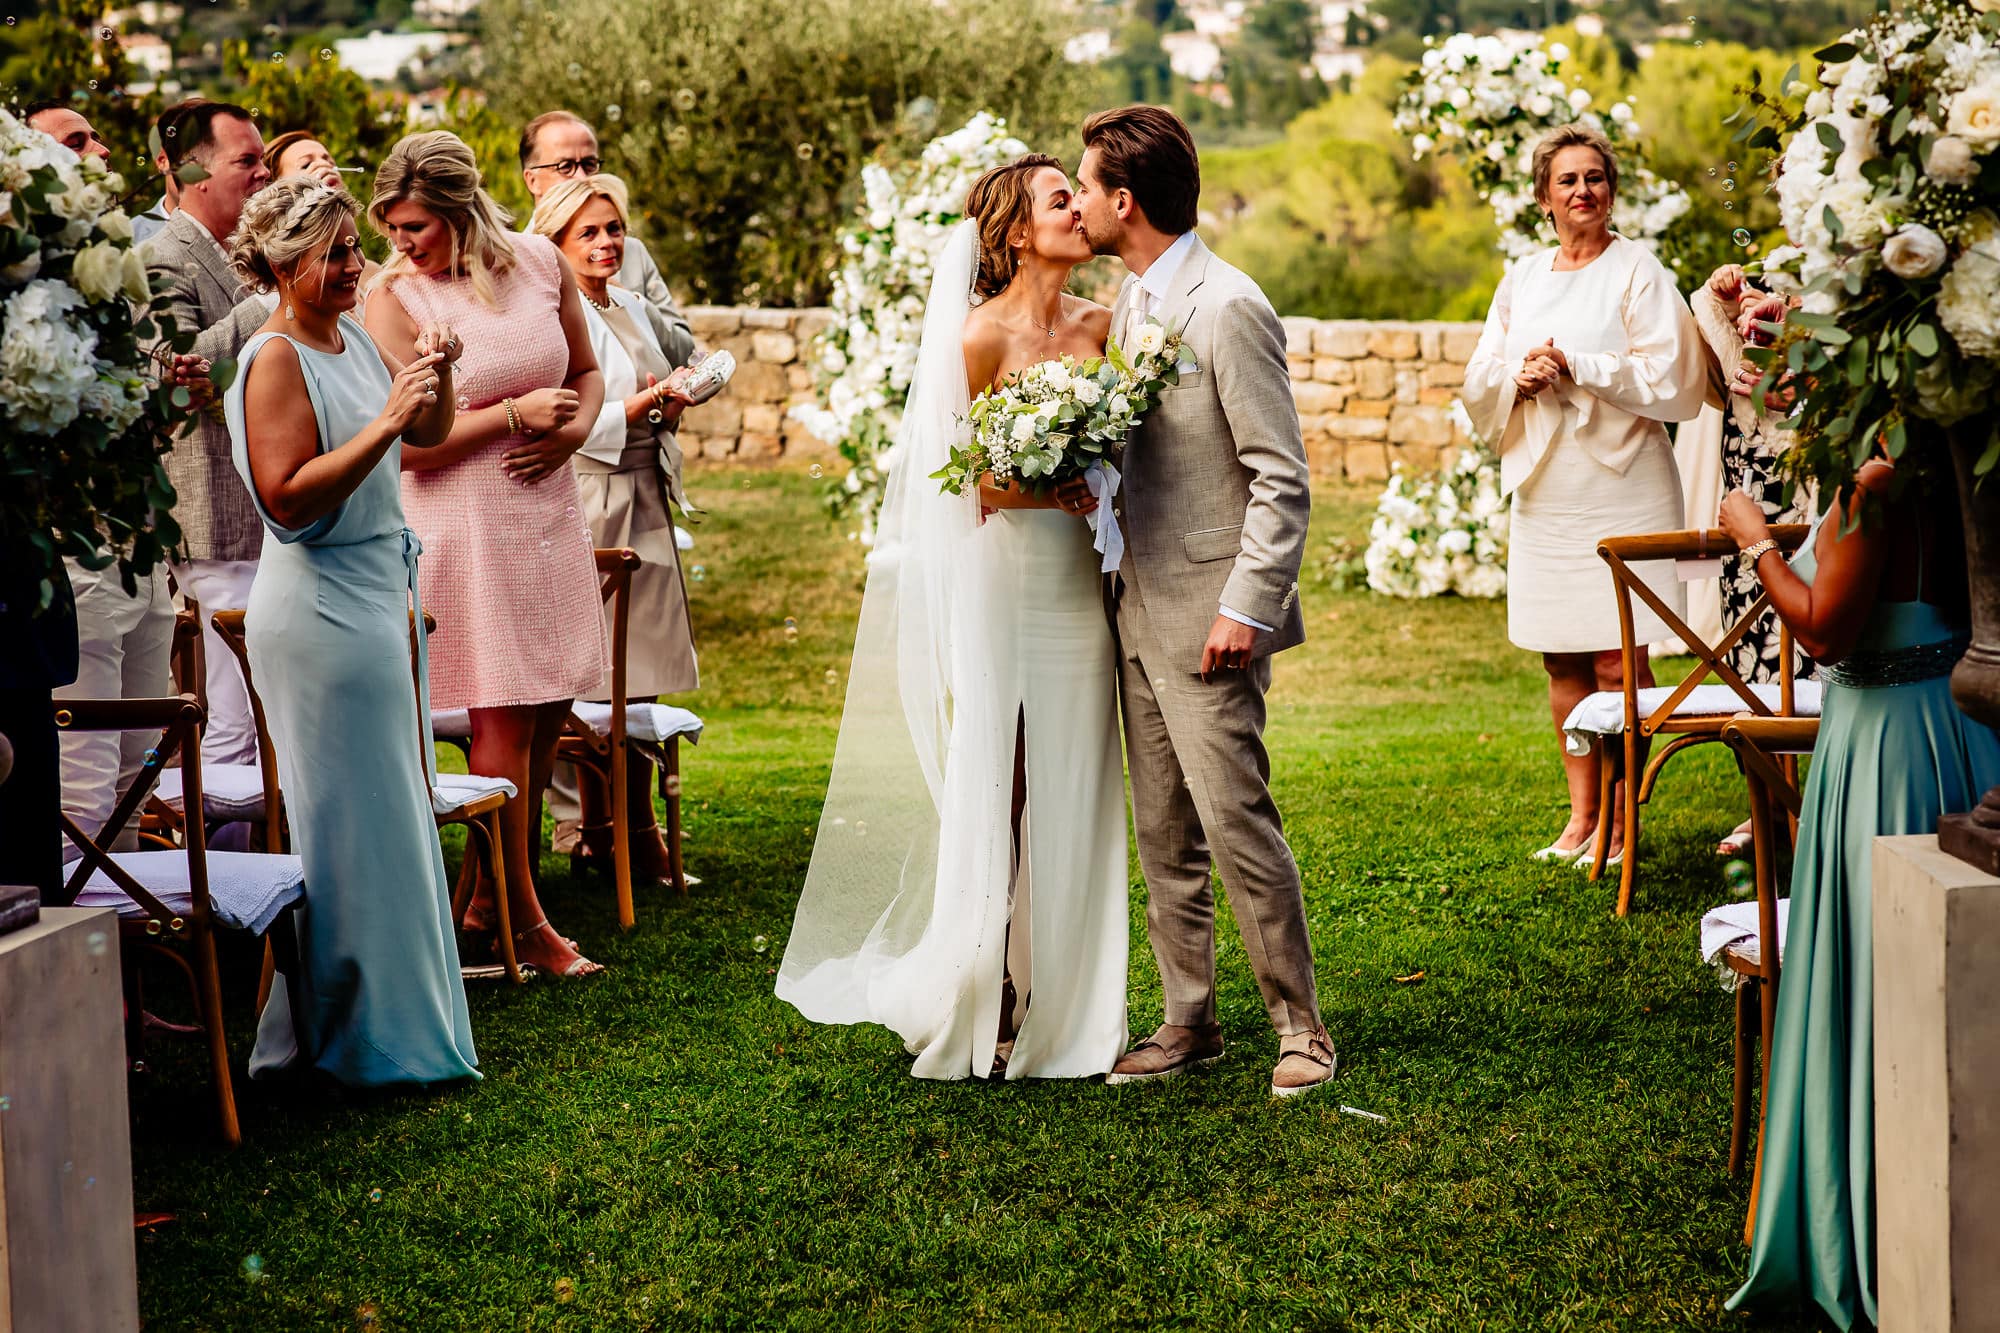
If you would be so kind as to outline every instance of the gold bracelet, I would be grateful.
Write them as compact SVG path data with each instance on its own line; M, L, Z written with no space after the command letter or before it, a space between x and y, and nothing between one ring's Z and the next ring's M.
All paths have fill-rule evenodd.
M1778 544L1775 539L1767 537L1742 550L1741 555L1753 570L1764 553L1777 549Z
M509 397L502 400L503 409L510 434L522 434L521 425L516 413L513 399Z

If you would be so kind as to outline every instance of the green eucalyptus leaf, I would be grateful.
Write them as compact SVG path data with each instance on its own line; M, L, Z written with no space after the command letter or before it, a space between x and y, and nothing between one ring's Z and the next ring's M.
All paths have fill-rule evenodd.
M210 173L198 163L190 161L181 164L174 172L175 180L184 185L198 183L209 179Z
M1838 153L1844 150L1844 142L1840 133L1835 127L1824 121L1815 122L1815 131L1822 144L1830 151Z
M1937 356L1940 345L1936 328L1928 323L1921 323L1912 328L1906 340L1906 344L1910 350L1918 356L1927 359Z
M1852 44L1844 41L1833 43L1812 53L1814 58L1825 64L1840 64L1851 60L1857 55L1857 48Z

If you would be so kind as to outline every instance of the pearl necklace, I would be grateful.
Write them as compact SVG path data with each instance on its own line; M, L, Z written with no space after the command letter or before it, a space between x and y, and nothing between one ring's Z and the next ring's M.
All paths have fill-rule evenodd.
M579 289L587 303L601 311L608 311L614 308L617 303L613 300L608 299L601 303Z

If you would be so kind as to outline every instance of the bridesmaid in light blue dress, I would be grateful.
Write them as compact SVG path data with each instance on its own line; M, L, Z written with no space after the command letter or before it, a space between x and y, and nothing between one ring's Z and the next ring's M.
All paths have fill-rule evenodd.
M1963 565L1955 543L1932 538L1956 528L1956 506L1946 497L1923 506L1940 510L1934 522L1911 499L1890 507L1875 528L1843 533L1841 509L1829 510L1787 571L1772 552L1757 557L1775 606L1820 664L1824 711L1803 796L1761 1148L1749 1275L1728 1308L1816 1305L1843 1331L1876 1319L1872 995L1872 843L1877 836L1932 833L1941 814L1968 811L2000 776L2000 736L1960 712L1950 695L1949 673L1969 642L1964 611L1947 606ZM1759 539L1762 511L1739 491L1724 502L1723 523L1745 549ZM1863 488L1884 487L1890 470L1880 461L1863 470Z
M392 371L351 311L362 266L352 198L300 177L279 182L251 200L233 244L232 259L246 280L278 291L278 311L245 347L225 404L235 463L268 528L246 615L247 648L275 747L294 848L303 862L305 903L298 926L301 975L274 987L260 1019L251 1075L310 1065L349 1085L422 1084L479 1077L450 914L450 896L432 809L432 751L428 707L420 708L409 655L418 545L400 503L399 449L443 440L453 422L451 368L458 342L447 329L426 330L425 355Z

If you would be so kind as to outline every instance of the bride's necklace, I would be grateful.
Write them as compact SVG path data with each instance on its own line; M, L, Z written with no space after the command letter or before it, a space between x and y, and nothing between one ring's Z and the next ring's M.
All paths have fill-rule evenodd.
M1033 325L1047 335L1051 339L1056 338L1056 330L1053 324L1045 325L1037 319L1032 311L1027 311L1028 317ZM1059 322L1059 316L1055 322Z

